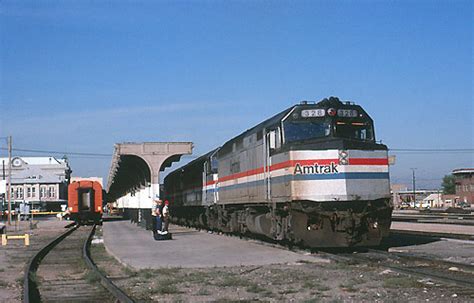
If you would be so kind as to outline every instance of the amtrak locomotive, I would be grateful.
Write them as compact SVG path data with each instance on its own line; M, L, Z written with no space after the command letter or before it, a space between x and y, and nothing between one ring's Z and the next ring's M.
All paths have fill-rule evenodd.
M332 96L317 103L305 102L291 107L226 142L221 146L170 173L164 180L165 197L173 202L171 212L175 221L179 223L226 232L242 234L249 233L263 235L272 239L297 243L312 247L336 247L377 246L383 237L388 235L391 223L392 207L390 201L389 172L387 146L376 142L373 121L363 108L350 102L343 102Z

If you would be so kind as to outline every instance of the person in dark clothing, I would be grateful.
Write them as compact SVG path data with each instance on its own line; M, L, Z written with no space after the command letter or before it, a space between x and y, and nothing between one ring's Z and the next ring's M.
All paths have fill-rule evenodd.
M162 229L162 220L163 204L162 200L158 200L157 202L157 206L155 211L156 215L155 217L156 219L156 231L161 233Z
M159 232L157 231L161 231L162 227L161 218L161 211L160 206L163 202L159 199L155 199L154 201L154 205L151 211L152 217L152 225L153 235L156 240Z

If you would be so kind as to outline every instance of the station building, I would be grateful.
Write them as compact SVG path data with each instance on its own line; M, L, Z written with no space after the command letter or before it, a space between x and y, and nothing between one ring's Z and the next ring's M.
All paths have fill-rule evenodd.
M11 195L12 208L15 208L24 203L31 205L34 209L57 210L61 209L61 204L67 203L67 189L70 179L71 170L67 159L59 159L51 156L49 157L12 157ZM1 172L1 180L7 180L8 166L8 158L0 158ZM6 209L7 198L5 194L2 203L2 208Z
M469 204L474 208L474 168L462 168L458 169L454 169L452 173L455 179L455 188L456 196L459 196L459 199L458 203Z

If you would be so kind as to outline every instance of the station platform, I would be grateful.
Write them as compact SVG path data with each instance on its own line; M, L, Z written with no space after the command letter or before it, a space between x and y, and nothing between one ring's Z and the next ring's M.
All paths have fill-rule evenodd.
M410 234L423 235L437 237L455 238L459 239L470 240L474 240L474 226L446 224L428 223L399 222L393 221L391 227L391 233L399 233Z
M123 264L136 269L172 267L191 268L221 267L278 264L288 264L305 262L320 263L327 263L327 260L313 256L290 251L269 245L263 245L252 240L244 240L237 237L215 234L174 225L170 225L169 230L173 235L173 240L157 241L153 239L152 232L144 229L128 221L109 221L103 223L103 237L106 250Z

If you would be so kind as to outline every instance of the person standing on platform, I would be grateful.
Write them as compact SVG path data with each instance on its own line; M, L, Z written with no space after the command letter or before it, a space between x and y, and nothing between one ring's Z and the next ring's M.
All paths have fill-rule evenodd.
M170 219L169 205L169 201L167 200L165 200L164 206L162 211L163 225L163 232L168 232L169 221Z
M154 208L152 209L153 227L153 231L154 239L157 240L160 236L162 232L162 208L163 210L162 202L160 199L156 199Z
M163 226L162 216L163 210L163 201L159 199L158 198L157 204L158 202L156 209L155 214L156 212L156 229L159 234L161 234Z
M152 220L152 229L154 237L155 239L157 235L157 218L156 220L157 215L158 203L159 199L155 199L154 202L153 206L151 210Z

